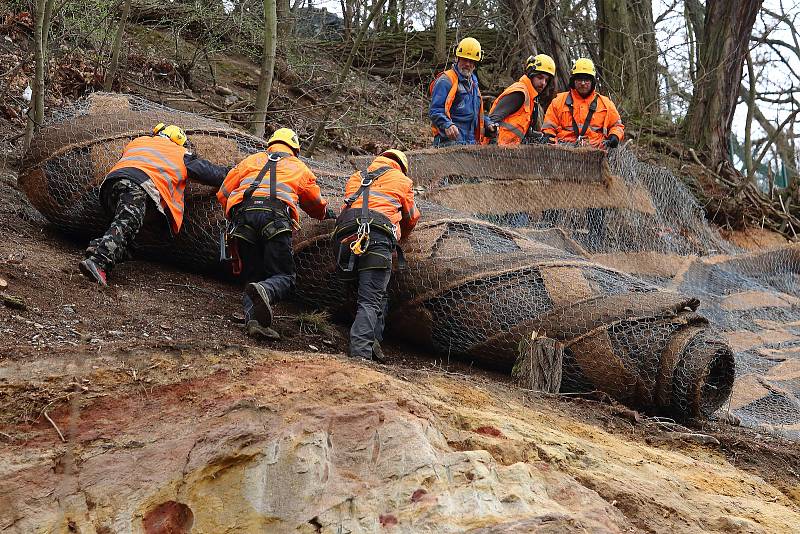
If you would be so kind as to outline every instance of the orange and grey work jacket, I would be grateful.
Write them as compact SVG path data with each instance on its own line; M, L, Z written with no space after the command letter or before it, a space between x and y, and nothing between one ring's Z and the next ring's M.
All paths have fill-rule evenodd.
M161 211L168 210L173 233L178 233L182 225L185 204L184 195L187 179L191 173L187 168L187 161L197 160L201 165L199 173L195 173L191 178L212 185L218 186L227 169L213 165L188 153L186 149L163 137L153 136L142 136L133 140L125 147L122 157L107 174L106 181L124 177L133 179L141 185L152 197ZM156 190L154 192L148 182L152 182Z
M594 91L584 99L576 91L572 89L566 92L559 93L553 100L547 110L541 132L554 136L556 142L575 142L584 130L583 139L595 148L602 148L602 143L612 135L616 135L621 142L624 136L624 127L616 107L610 99L598 94ZM585 124L588 116L589 122Z
M521 92L524 96L523 104L517 111L507 116L498 123L498 132L497 145L509 145L520 144L525 137L533 119L534 111L538 105L536 100L538 93L532 84L530 78L524 74L519 80L511 85L495 99L490 109L489 115L491 116L500 101L506 96L515 92Z
M312 217L320 220L324 218L327 206L327 200L323 199L314 174L300 159L291 154L291 149L281 143L276 143L267 148L268 153L283 154L276 167L276 197L287 205L291 216L295 221L299 221L299 213L298 206ZM244 159L229 172L217 193L217 197L227 216L232 208L243 200L245 193L267 163L268 155L264 152L259 152ZM269 197L270 193L269 174L252 193L252 197Z
M377 156L367 169L370 173L379 169L389 167L389 170L380 175L370 186L369 191L368 208L378 212L388 217L393 226L395 236L398 240L408 235L412 231L420 217L420 213L415 204L412 180L403 173L399 164L389 157ZM345 198L350 198L358 192L362 181L361 172L356 172L349 178L345 188ZM363 196L359 196L348 208L352 209L361 208L363 204ZM342 209L348 209L346 203Z

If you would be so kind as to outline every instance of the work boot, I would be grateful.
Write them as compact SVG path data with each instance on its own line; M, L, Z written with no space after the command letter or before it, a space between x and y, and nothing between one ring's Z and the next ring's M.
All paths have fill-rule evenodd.
M255 320L251 320L247 322L246 328L248 335L252 337L262 337L272 341L276 341L281 339L280 333L269 327L264 327Z
M270 327L272 322L273 315L266 287L261 283L248 283L245 289L245 295L250 298L253 304L252 313L252 319L254 319L263 327Z
M106 271L102 268L90 258L87 258L80 262L79 265L80 272L87 278L95 282L104 287L107 287Z
M385 363L386 361L385 356L383 352L379 341L375 340L373 344L372 351L372 359L380 363Z

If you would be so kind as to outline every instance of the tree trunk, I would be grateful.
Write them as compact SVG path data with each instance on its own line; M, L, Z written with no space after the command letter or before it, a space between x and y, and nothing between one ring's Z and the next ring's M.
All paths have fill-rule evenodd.
M394 32L398 32L398 5L397 0L389 0L388 7L388 29Z
M111 60L104 82L104 91L111 91L118 66L120 53L124 34L130 11L132 0L125 0L122 11L121 17L114 39L112 46L112 53Z
M699 58L702 50L705 13L705 8L700 0L684 0L685 17L687 21L687 31L692 33L694 45L693 50L690 50L690 66L694 66L689 73L692 80L696 79L696 66L699 62Z
M550 393L559 393L562 379L564 345L557 340L543 336L538 336L535 331L530 339L525 339L519 344L517 360L512 371L512 375L517 378L519 385L525 389Z
M435 63L438 65L442 65L446 63L447 59L447 40L446 31L447 27L446 16L446 5L445 0L436 0L435 38Z
M276 4L277 30L278 41L282 45L279 47L283 50L285 47L283 45L292 33L293 29L293 19L290 7L290 0L277 0Z
M745 168L745 175L749 177L753 176L754 172L753 158L752 127L756 103L756 84L754 70L751 56L749 52L746 55L746 62L748 73L748 78L749 88L747 94L746 103L748 109L745 124L745 138L744 142L743 153Z
M339 76L336 90L331 100L333 103L339 101L346 80L352 65L355 56L371 24L381 10L385 0L376 0L371 11L366 19L361 26L359 32L344 66ZM312 156L321 137L331 112L332 106L326 106L323 118L318 124L306 155L310 158Z
M684 134L686 142L702 154L708 164L714 167L723 162L729 161L730 155L728 140L742 76L743 65L755 19L763 0L708 0L698 69L697 81L684 124Z
M652 0L596 0L598 34L600 39L600 78L613 99L630 114L641 117L647 114L656 114L660 111L657 70L658 64L658 52L655 39L655 30L652 12Z
M353 8L354 0L342 0L343 26L343 31L344 33L343 38L345 42L349 41L352 36L353 14Z
M43 48L45 56L45 61L46 61L48 42L49 44L49 30L51 26L51 21L55 0L47 0L44 9L44 16L42 30L42 38Z
M42 122L44 117L45 67L45 45L44 40L45 36L44 25L49 18L46 8L47 0L37 0L35 7L33 40L35 69L30 106L27 114L28 120L24 137L24 149L27 150L35 130Z
M556 0L500 0L511 26L507 30L514 42L510 49L514 51L505 61L503 67L513 77L519 77L524 69L524 63L528 56L539 53L545 53L553 57L556 64L556 78L540 100L545 108L556 91L565 90L568 84L570 61L564 39L564 31L558 17L559 9Z
M261 73L255 103L255 113L251 127L254 134L258 137L264 137L266 115L273 78L276 55L276 45L277 23L276 0L263 0L264 16L264 37L261 66Z

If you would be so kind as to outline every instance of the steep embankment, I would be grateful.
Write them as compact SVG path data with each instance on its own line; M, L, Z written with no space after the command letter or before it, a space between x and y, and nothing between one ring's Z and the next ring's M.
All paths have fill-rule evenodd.
M781 484L735 467L717 447L682 444L669 433L652 432L650 445L641 439L646 428L594 406L525 395L490 380L431 369L421 370L360 365L339 357L244 348L240 351L165 352L155 349L129 356L77 354L21 364L6 385L29 373L44 381L62 373L85 385L105 381L108 389L126 393L93 398L77 394L48 413L54 424L42 419L31 427L4 425L4 436L13 436L0 461L0 527L5 532L202 532L530 532L791 532L800 522L800 487ZM118 358L143 371L140 376L119 376ZM67 443L60 443L55 426L65 434ZM195 376L180 381L181 368Z
M82 248L57 236L33 216L17 192L5 187L0 198L0 276L9 284L3 294L21 298L25 309L0 308L0 441L0 531L11 533L49 532L120 533L208 532L573 532L790 532L800 520L800 456L793 445L730 427L704 429L712 436L691 436L680 426L645 419L623 408L580 399L537 397L508 384L508 378L454 365L446 367L388 344L389 366L365 366L343 357L296 350L343 350L343 329L284 307L278 308L278 327L285 339L270 349L246 337L230 318L239 307L237 287L139 260L125 264L113 273L112 287L105 291L84 281L74 269Z

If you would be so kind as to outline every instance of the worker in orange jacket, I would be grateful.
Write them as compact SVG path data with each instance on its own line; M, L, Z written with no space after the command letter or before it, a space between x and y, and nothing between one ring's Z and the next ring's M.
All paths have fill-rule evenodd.
M160 123L154 127L152 136L140 136L128 143L125 148L122 157L112 168L103 180L100 190L101 203L107 211L114 213L111 223L104 235L91 241L86 251L86 258L79 263L80 272L89 279L103 286L107 286L107 274L116 264L128 257L133 241L143 226L145 214L148 209L156 209L169 220L173 235L177 234L182 226L184 210L184 190L189 179L218 188L229 168L218 166L198 157L185 148L187 140L185 132L177 126Z
M299 208L315 219L335 218L335 214L321 194L315 175L298 157L300 150L299 140L295 132L288 128L280 128L269 138L267 151L248 156L228 173L216 196L222 206L229 221L228 234L237 266L234 270L246 283L243 299L244 314L249 334L275 338L278 334L270 329L273 317L272 306L290 295L295 288L296 276L292 248L292 228L299 225Z
M559 93L552 101L547 111L541 131L555 138L555 142L572 143L577 145L586 144L603 149L616 148L624 137L624 126L614 103L607 97L600 95L596 92L596 73L594 63L588 58L580 58L574 62L569 81L570 88L568 92Z
M555 62L549 55L543 54L529 57L526 61L525 73L519 80L508 87L495 100L490 109L489 116L492 122L498 124L497 145L517 145L523 143L527 144L548 141L539 130L542 119L542 112L538 100L539 93L545 89L555 75ZM486 144L491 143L487 137Z
M380 345L382 339L388 305L387 287L391 276L393 250L403 257L397 241L405 239L413 229L421 215L415 204L412 180L407 177L408 161L404 153L398 150L391 149L383 152L370 164L365 173L357 172L350 177L345 187L345 203L337 220L334 232L334 242L339 274L343 279L357 282L357 304L356 315L350 331L350 356L359 358L382 361L384 357Z

